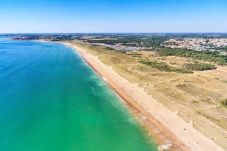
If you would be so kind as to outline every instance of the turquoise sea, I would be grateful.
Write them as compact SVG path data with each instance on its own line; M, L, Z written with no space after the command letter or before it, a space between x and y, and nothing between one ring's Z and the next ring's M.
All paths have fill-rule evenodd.
M72 49L60 44L52 43L44 43L32 41L14 41L4 38L0 38L0 151L156 151L156 145L145 135L143 130L128 111L126 107L121 103L119 99L108 87L98 75L81 59L79 55L75 54Z

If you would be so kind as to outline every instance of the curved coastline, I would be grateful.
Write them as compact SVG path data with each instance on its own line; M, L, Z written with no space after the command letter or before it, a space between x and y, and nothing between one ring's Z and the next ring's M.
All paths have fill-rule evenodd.
M153 141L149 142L149 138L144 131L136 121L129 113L125 106L121 104L118 98L85 62L79 55L75 55L72 49L61 44L36 42L32 41L7 41L1 44L2 51L0 60L2 61L0 80L0 87L1 93L0 97L1 111L2 115L0 119L1 130L0 143L0 150L5 151L9 151L52 150L59 151L66 150L75 150L86 151L90 150L97 151L107 150L150 151L157 151L157 146Z
M159 144L161 149L169 148L172 150L177 150L190 151L188 150L197 151L205 150L208 151L223 151L223 149L216 144L210 139L205 136L195 129L193 127L190 123L187 123L177 115L166 108L159 103L151 96L146 94L143 89L140 88L136 85L129 82L123 78L110 67L101 62L98 58L93 55L89 53L83 48L76 44L71 42L59 42L65 45L72 48L89 64L100 76L104 78L107 83L117 94L129 108L131 111L139 121L147 130L150 135L154 136L155 140Z

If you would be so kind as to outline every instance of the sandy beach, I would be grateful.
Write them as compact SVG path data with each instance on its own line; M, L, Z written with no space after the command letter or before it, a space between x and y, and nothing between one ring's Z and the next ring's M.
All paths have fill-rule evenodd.
M98 73L102 76L109 85L122 99L125 103L136 116L141 123L155 139L158 144L160 144L160 148L163 149L170 148L170 150L181 150L188 151L186 150L199 151L223 151L223 149L217 145L210 139L204 135L194 128L193 129L192 123L187 123L174 112L171 111L162 105L150 95L149 95L141 88L137 84L133 84L123 78L118 74L110 67L101 62L96 56L90 54L83 48L73 43L69 42L62 43L73 48L76 52L80 54L89 65Z

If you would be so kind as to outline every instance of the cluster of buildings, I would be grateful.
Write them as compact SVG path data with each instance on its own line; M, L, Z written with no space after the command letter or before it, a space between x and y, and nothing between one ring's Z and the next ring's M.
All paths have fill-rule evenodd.
M218 51L218 48L227 47L227 39L223 38L218 39L214 39L196 38L186 38L182 39L170 39L164 43L164 46L170 48L179 48L190 49L200 51Z
M135 51L148 49L150 48L144 47L138 47L130 46L122 45L121 43L114 45L107 44L103 43L92 43L92 44L101 46L111 48L118 51Z

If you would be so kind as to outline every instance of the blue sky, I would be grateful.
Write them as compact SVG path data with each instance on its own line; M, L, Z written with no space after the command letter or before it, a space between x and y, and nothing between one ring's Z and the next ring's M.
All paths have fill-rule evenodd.
M0 33L49 33L53 32L64 33L87 32L227 32L227 0L0 0Z

